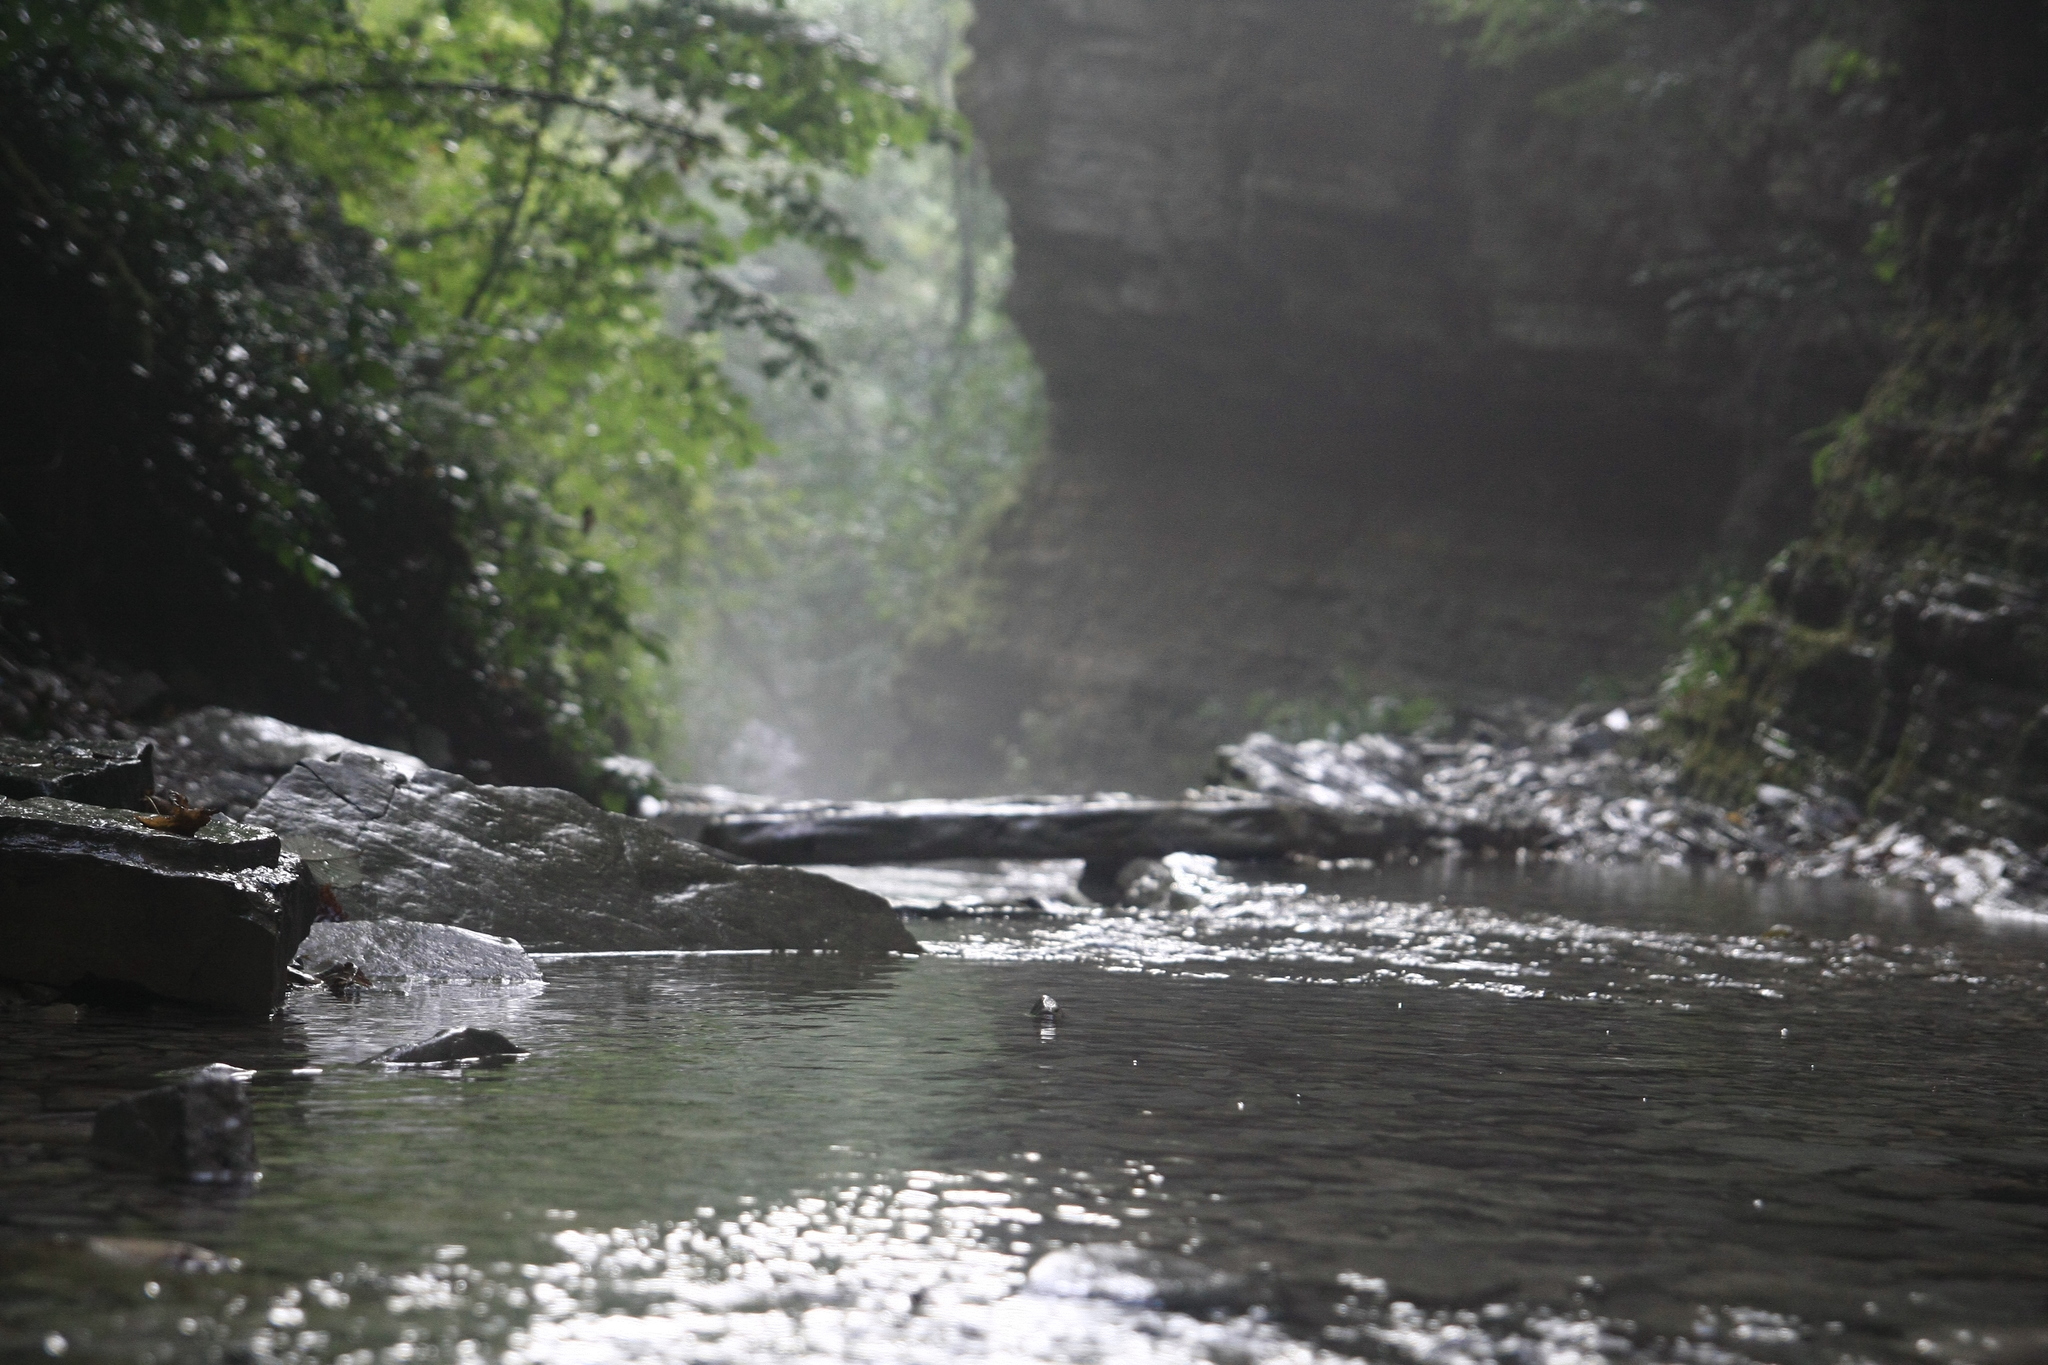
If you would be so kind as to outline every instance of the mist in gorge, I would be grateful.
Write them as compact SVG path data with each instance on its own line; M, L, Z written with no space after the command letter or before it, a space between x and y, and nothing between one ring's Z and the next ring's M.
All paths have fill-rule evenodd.
M899 749L906 737L895 685L913 637L972 607L960 583L1044 440L1044 401L1036 366L1002 308L1011 275L1006 213L969 129L955 142L900 148L864 176L832 185L832 198L867 243L877 266L840 293L799 245L758 253L736 268L741 279L785 302L834 366L824 398L795 383L762 380L744 339L734 347L733 364L769 451L745 468L719 470L695 513L704 538L688 573L656 609L672 638L674 735L663 766L696 780L778 795L870 795L902 790ZM890 69L951 110L971 8L958 0L806 0L799 11L856 35Z

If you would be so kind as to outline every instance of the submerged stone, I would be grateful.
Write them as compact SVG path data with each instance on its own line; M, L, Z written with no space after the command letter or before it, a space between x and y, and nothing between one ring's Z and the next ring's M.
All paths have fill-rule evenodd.
M1040 1258L1026 1273L1029 1292L1057 1297L1102 1299L1128 1305L1199 1314L1214 1310L1239 1310L1249 1306L1254 1297L1242 1277L1188 1259L1133 1246L1093 1244L1058 1249Z
M1134 908L1184 908L1194 903L1193 898L1182 896L1180 905L1176 905L1176 885L1172 868L1160 859L1133 859L1119 869L1115 877L1117 892L1116 904Z
M30 741L0 736L0 796L20 799L47 797L99 806L138 809L155 787L152 746L147 742Z
M241 1262L189 1242L149 1238L114 1236L88 1237L82 1245L86 1253L103 1262L127 1269L164 1270L182 1274L215 1274L239 1269Z
M448 925L393 919L320 923L313 925L301 949L300 966L320 977L335 964L347 962L370 979L519 982L541 980L541 973L518 942Z
M210 1183L247 1180L258 1170L254 1139L253 1113L245 1083L238 1074L225 1074L211 1066L179 1082L105 1105L95 1115L91 1143L94 1153L110 1161L142 1168L164 1178Z
M524 1050L503 1035L493 1030L467 1027L447 1030L419 1043L396 1046L367 1059L365 1064L422 1065L516 1057L524 1054Z
M317 886L271 832L216 818L192 837L151 830L133 813L44 798L22 801L0 798L0 977L50 987L82 1000L166 999L246 1014L267 1014L282 1004L288 965L317 910Z
M280 830L291 850L302 853L352 920L390 917L439 923L517 940L533 949L576 951L818 949L867 954L918 951L916 942L884 899L827 877L790 868L746 866L635 818L608 812L557 789L488 786L432 769L413 775L364 755L344 755L334 760L303 761L272 789L249 818Z

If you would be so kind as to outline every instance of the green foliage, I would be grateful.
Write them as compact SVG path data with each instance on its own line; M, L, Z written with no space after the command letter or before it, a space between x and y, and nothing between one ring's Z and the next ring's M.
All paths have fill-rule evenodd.
M930 138L942 127L846 37L771 5L561 0L35 0L0 27L0 201L12 234L1 263L18 462L5 504L62 513L13 530L0 555L43 624L88 648L195 675L191 687L409 743L418 726L468 735L472 752L541 716L532 745L609 750L635 726L633 682L658 642L633 619L645 576L677 562L709 462L745 460L760 439L722 366L721 329L765 336L762 366L825 379L824 358L785 310L732 275L743 254L779 239L803 243L842 288L868 255L822 194L826 175L862 171L878 147ZM168 511L122 554L80 563L80 544L109 504ZM149 561L177 565L178 594L135 581ZM41 357L70 362L59 384L34 379ZM255 649L276 660L269 672L236 661Z
M852 42L772 8L706 3L589 4L589 0L377 0L352 10L353 24L323 25L329 4L275 0L216 38L221 60L191 96L200 103L239 107L254 131L339 186L352 217L374 230L415 292L414 317L435 338L442 375L467 397L529 419L555 410L560 392L522 393L529 367L579 374L619 351L663 342L657 291L680 274L704 329L735 322L765 328L787 350L777 363L818 369L822 359L770 301L737 287L715 269L770 241L794 237L818 251L842 288L866 253L820 194L820 167L862 171L875 147L935 132L908 91L892 88ZM650 393L640 418L660 425L668 406ZM669 356L687 372L692 356L678 349Z
M1785 645L1789 634L1806 662L1838 643L1835 638L1780 621L1766 592L1757 585L1733 585L1702 608L1688 622L1682 647L1662 683L1664 742L1684 756L1690 786L1696 795L1737 807L1749 804L1758 783L1767 780L1796 787L1806 785L1814 774L1800 764L1787 736L1771 724L1784 695L1785 679L1761 681L1752 672L1757 657Z
M1794 54L1791 67L1791 80L1795 86L1824 89L1832 96L1843 96L1859 85L1875 85L1893 74L1891 65L1876 55L1833 36L1822 36L1812 40Z

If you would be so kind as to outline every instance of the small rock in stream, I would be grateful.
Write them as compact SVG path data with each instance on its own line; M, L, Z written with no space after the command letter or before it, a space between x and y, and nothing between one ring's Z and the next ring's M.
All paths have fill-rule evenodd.
M1144 909L1185 908L1193 899L1184 895L1177 897L1174 871L1167 863L1158 859L1144 858L1131 860L1115 874L1118 891L1117 904L1125 907Z
M1032 1017L1045 1022L1052 1022L1056 1020L1061 1008L1057 1000L1048 994L1040 994L1032 1004L1029 1011Z
M96 1112L91 1141L94 1153L114 1163L140 1167L164 1178L203 1183L250 1181L258 1171L254 1139L253 1114L243 1073L216 1063L170 1085L110 1103Z
M103 1262L126 1269L145 1270L164 1270L182 1274L214 1274L239 1269L242 1262L189 1242L138 1237L96 1236L84 1239L83 1247L87 1254Z
M1040 1258L1027 1272L1026 1291L1052 1297L1101 1299L1132 1306L1198 1314L1214 1311L1238 1311L1250 1306L1256 1297L1241 1277L1186 1258L1155 1252L1141 1247L1107 1244L1090 1244L1059 1249Z
M396 1046L365 1060L364 1065L441 1065L463 1062L511 1058L525 1055L524 1050L495 1030L476 1028L458 1028L445 1031L420 1043Z
M331 969L345 964L364 979L353 984L368 985L375 979L447 982L524 982L541 980L541 973L517 941L451 926L394 919L314 923L302 946L298 965L325 981Z

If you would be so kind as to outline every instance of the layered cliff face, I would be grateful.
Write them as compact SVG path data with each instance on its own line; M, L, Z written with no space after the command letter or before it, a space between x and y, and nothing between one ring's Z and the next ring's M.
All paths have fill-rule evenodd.
M1876 819L1925 829L1951 850L2001 837L2048 857L2048 132L2048 92L2038 75L2048 56L2048 19L2037 5L2001 0L1965 7L1892 0L1895 28L1889 61L1899 131L1890 265L1911 303L1895 361L1821 457L1818 508L1812 530L1775 560L1759 588L1724 599L1716 619L1695 635L1671 714L1698 789L1735 797L1761 779L1786 786L1824 786L1855 801Z
M1240 732L1270 700L1376 689L1475 702L1515 694L1561 699L1642 682L1667 650L1652 615L1713 556L1769 550L1804 517L1802 457L1781 436L1844 409L1870 374L1867 358L1837 338L1804 347L1801 383L1767 403L1726 347L1672 348L1668 288L1646 287L1642 261L1712 253L1721 236L1834 201L1803 171L1707 158L1679 166L1658 139L1531 113L1531 85L1473 73L1407 0L980 0L964 100L1010 215L1018 265L1010 306L1045 372L1053 413L1052 448L990 545L963 625L931 636L900 684L922 780L972 788L1002 779L1165 788L1196 778L1207 746Z

